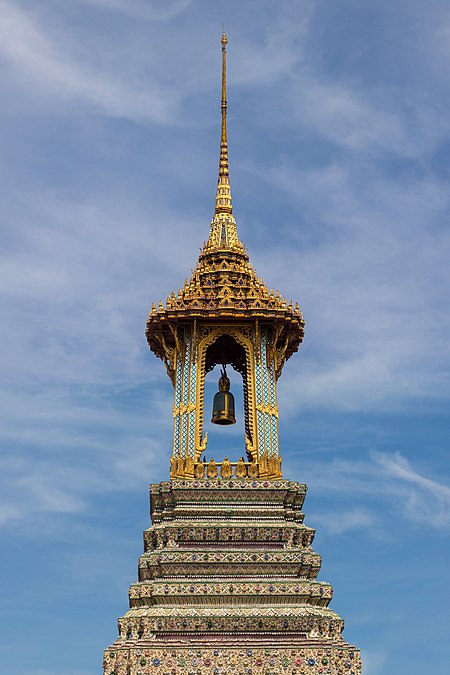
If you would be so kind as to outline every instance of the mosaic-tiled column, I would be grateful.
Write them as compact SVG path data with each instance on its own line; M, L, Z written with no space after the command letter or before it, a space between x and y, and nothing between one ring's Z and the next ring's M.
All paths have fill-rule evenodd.
M188 469L193 467L195 448L195 425L196 403L197 363L193 357L192 342L192 329L189 325L183 332L183 341L185 349L183 353L177 353L175 372L174 397L174 406L173 410L174 422L174 430L172 460L176 462L178 468L176 473L180 474L184 472L191 473Z
M259 337L259 347L256 351L255 358L255 385L256 407L256 421L259 459L264 472L264 465L265 459L270 465L268 469L269 473L278 473L277 467L279 462L278 421L278 411L276 395L276 379L273 359L268 363L268 330L262 327Z

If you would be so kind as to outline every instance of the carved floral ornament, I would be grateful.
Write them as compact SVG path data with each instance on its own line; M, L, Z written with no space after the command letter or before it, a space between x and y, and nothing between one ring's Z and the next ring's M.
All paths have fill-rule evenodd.
M196 407L195 403L191 402L190 401L187 405L182 403L179 407L175 406L173 408L173 416L174 418L183 414L191 412L191 411L196 409Z
M149 319L147 323L147 336L150 348L164 363L172 384L174 384L176 359L180 359L184 363L185 349L180 342L180 328L177 322L170 321L169 317L165 313L154 320ZM269 365L273 362L275 367L276 379L280 376L285 362L299 347L303 334L304 322L302 318L299 324L300 328L282 323L275 326L272 332L272 337L267 349L267 364ZM253 320L253 326L247 327L248 333L256 337L261 323L258 318ZM207 324L199 327L196 338L200 340L200 330L209 332L210 328ZM194 363L198 358L198 343L194 342ZM259 345L255 339L255 355L258 361L259 355ZM230 324L227 324L226 332L230 332ZM240 330L245 329L246 321L243 326L239 326ZM214 321L221 317L218 315L213 317Z

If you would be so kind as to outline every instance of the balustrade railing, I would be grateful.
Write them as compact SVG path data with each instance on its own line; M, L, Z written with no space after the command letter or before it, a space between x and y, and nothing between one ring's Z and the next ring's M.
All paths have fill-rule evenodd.
M219 477L227 479L232 478L238 478L251 477L249 473L249 469L252 465L251 462L240 460L236 462L227 461L217 462L213 461L206 462L198 462L195 466L195 478L202 478L206 477L211 478Z

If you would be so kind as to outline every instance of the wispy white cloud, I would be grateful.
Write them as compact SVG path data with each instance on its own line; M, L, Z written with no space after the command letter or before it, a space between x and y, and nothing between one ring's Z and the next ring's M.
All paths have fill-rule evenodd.
M159 21L171 19L186 9L192 0L165 0L164 4L156 0L78 0L80 3L93 6L101 10L106 10L118 12L134 18L148 20L155 20Z
M376 521L375 515L368 508L353 507L345 510L336 510L316 513L314 517L314 523L319 524L321 528L335 535L338 535L349 530L364 528L373 528Z
M176 284L182 284L182 275L189 271L195 252L188 229L200 227L195 221L181 223L177 215L153 209L150 224L142 215L123 204L119 206L95 204L88 200L79 204L60 196L39 195L29 192L30 210L24 215L14 214L9 222L16 249L14 256L6 247L1 254L2 301L3 313L9 317L0 330L10 358L3 365L3 377L18 380L21 372L28 382L32 372L35 377L64 382L104 383L131 378L166 377L153 357L147 359L148 369L142 370L142 360L147 354L144 335L146 315L153 302L165 297ZM154 230L161 221L166 225L159 230L156 250ZM181 247L173 248L172 242L175 231ZM137 288L137 276L141 285Z
M20 509L14 506L8 501L0 503L0 526L11 522L9 521L14 521L20 519L22 515Z
M333 80L318 80L315 73L300 72L298 79L292 89L292 112L299 124L313 130L323 138L352 151L370 150L373 152L382 150L408 156L417 152L417 139L409 135L399 110L390 110L386 102L391 102L390 96L386 97L386 91L373 92L371 101L366 90L357 92L350 83L339 83Z
M294 223L283 230L286 238L292 242L290 246L274 246L269 254L257 252L257 269L271 268L270 282L294 298L300 295L307 324L305 342L301 350L308 358L286 368L280 388L286 405L336 405L349 409L357 409L361 406L399 406L412 397L447 397L449 389L450 349L445 336L449 329L449 298L445 291L450 278L445 261L450 254L449 231L439 225L449 214L448 191L443 181L429 177L393 180L369 169L367 184L361 184L356 174L358 167L350 164L346 168L330 166L321 171L296 171L293 166L284 166L265 173L257 169L258 175L269 183L274 180L297 206L302 223L309 218L317 224L317 232ZM316 360L309 344L314 350L320 347L320 358ZM414 328L420 324L420 339Z
M21 389L14 394L2 388L1 400L4 419L0 434L0 446L9 449L0 459L2 503L0 510L0 524L7 525L33 517L34 521L46 522L48 528L55 518L83 513L96 497L110 493L122 493L139 486L144 490L149 480L155 480L164 475L170 452L171 414L171 399L154 388L144 396L144 403L140 402L141 393L103 389L103 396L85 387L68 388L49 386L25 390ZM158 461L164 447L165 462ZM123 402L118 405L117 397Z
M437 528L450 526L450 486L428 478L415 471L408 460L399 453L391 454L373 451L371 456L377 464L384 470L386 477L394 482L403 485L403 489L399 496L403 503L406 515L413 520L423 523L428 523Z
M239 65L233 71L232 85L242 88L267 86L282 79L286 82L287 89L291 90L292 83L288 80L303 62L305 57L305 44L310 23L314 13L313 4L304 2L298 3L285 2L274 14L270 26L260 17L253 16L253 29L244 41L230 35L230 63Z
M55 21L52 13L33 6L26 9L8 0L2 0L2 25L0 29L0 54L11 67L15 83L23 82L38 97L50 97L73 105L81 105L90 112L142 122L181 125L190 122L181 112L181 104L210 88L217 78L209 66L210 55L195 39L195 26L179 34L175 43L162 42L157 22L171 20L189 7L191 0L172 0L163 4L133 0L77 0L79 5L88 9L127 15L131 19L149 20L146 34L140 28L132 33L127 43L118 43L112 33L109 39L101 32L103 51L92 37L96 29L96 22L92 21L92 32L79 33L65 21ZM229 58L240 66L234 69L233 85L259 86L268 85L290 75L301 61L302 39L306 33L313 10L309 3L287 3L275 13L269 26L251 10L243 8L242 14L252 18L252 27L246 40L239 40L238 36L229 36L234 46ZM189 67L182 55L189 48L195 62L195 68ZM217 30L217 21L214 17L211 24ZM257 25L259 29L255 38L252 34ZM216 44L217 64L219 68L219 56Z
M74 104L79 100L108 115L121 116L164 123L168 121L173 110L173 103L169 100L168 91L161 87L147 75L145 87L136 82L136 77L128 78L125 73L117 74L112 66L100 73L99 64L88 63L79 53L80 45L71 53L70 44L74 42L72 37L65 39L64 31L58 32L54 22L49 21L45 31L39 24L39 19L30 12L24 12L17 4L2 0L2 21L0 27L0 55L15 69L15 76L25 82L32 91L69 101ZM57 32L57 36L52 40L51 31Z
M90 458L86 447L80 447L78 456L62 445L59 456L49 456L31 446L17 462L1 461L3 503L0 507L0 525L9 525L21 520L33 519L37 523L46 523L46 527L51 528L56 515L76 515L86 511L87 506L96 498L105 494L122 492L128 490L132 487L144 490L149 480L156 480L166 474L158 459L161 453L162 444L143 436L137 437L130 437L125 441L115 443L112 450L105 437L102 448L96 447L91 449L96 458ZM89 445L86 438L85 445Z
M328 463L309 463L308 468L309 481L315 491L333 492L351 500L352 506L345 505L345 510L333 513L319 511L314 517L332 533L337 534L348 529L366 527L368 532L372 532L379 538L382 528L382 519L386 519L389 513L396 513L395 520L405 519L411 523L425 523L439 530L447 531L450 526L450 487L444 483L428 478L415 470L407 458L400 453L389 453L374 451L368 457L353 461L336 459ZM377 505L381 498L389 506L389 511L381 510L372 502L375 498Z

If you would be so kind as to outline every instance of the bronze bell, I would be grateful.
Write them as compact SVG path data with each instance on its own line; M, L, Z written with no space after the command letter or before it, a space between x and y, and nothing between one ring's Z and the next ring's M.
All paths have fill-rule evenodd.
M215 424L223 425L227 425L236 423L234 397L230 392L230 381L226 373L226 368L224 363L221 373L221 376L219 380L219 390L214 396L212 417L211 422Z

